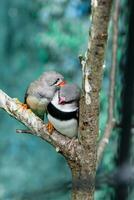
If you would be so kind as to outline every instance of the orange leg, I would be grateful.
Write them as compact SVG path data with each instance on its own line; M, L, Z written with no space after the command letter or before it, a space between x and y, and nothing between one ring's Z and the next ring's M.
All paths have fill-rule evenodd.
M22 104L23 109L28 109L28 105L23 103Z
M31 111L27 104L21 103L20 108L24 113L27 109L28 110L31 112Z
M16 103L20 105L20 109L24 109L22 110L28 109L28 105L20 102L17 98L15 98L13 99L17 102Z
M54 129L53 125L49 122L48 123L46 126L47 129L50 135L51 135L54 130Z

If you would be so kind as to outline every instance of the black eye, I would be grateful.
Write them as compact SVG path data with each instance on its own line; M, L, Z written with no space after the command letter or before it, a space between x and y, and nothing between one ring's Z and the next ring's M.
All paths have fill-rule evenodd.
M61 79L58 78L57 79L53 84L54 86L57 82L58 84L58 81Z
M40 98L44 98L45 97L44 94L38 93L38 95Z

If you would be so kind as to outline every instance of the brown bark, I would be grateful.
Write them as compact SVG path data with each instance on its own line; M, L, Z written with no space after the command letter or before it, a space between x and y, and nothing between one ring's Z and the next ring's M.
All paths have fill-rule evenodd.
M74 166L72 171L73 173L74 180L77 180L79 183L82 182L82 189L84 186L85 190L80 190L74 183L73 194L73 199L80 200L94 200L94 193L95 185L94 183L96 171L97 147L96 149L97 144L97 140L99 127L98 128L99 106L99 93L101 85L102 73L102 69L104 58L105 47L107 39L107 32L111 6L113 0L93 0L92 3L92 19L91 34L89 38L88 47L87 52L84 58L81 58L81 61L83 73L83 92L80 103L80 138L81 150L78 155L79 165Z

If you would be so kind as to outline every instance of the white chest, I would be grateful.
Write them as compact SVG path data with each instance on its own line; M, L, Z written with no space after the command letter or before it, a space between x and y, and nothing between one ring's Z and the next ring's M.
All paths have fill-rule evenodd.
M57 131L66 136L71 138L77 136L78 132L78 123L76 119L64 120L60 121L62 120L56 119L49 114L48 115L48 119L52 124Z

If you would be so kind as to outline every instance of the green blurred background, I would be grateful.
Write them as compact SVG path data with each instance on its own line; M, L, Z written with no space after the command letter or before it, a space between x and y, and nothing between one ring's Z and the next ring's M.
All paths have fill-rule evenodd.
M89 0L34 0L1 0L0 15L0 88L12 97L16 97L23 102L25 92L27 87L31 81L36 79L43 72L49 70L54 70L58 71L64 75L66 80L70 82L74 82L81 86L81 67L79 63L78 54L84 54L87 46L88 33L90 26L90 11L91 9ZM71 199L71 172L65 160L62 155L58 154L52 146L37 137L23 134L16 134L16 129L25 127L7 115L4 111L0 110L0 200L67 200ZM95 200L107 200L112 199L115 193L115 188L110 186L103 179L113 172L116 166L115 158L117 154L117 147L119 137L117 133L119 131L114 131L112 137L108 146L102 163L98 171L97 176L100 183L96 191ZM100 96L101 101L100 110L100 136L103 132L107 117L108 98L109 72L111 66L112 58L111 54L112 38L111 30L112 28L112 21L109 30L109 37L105 59L104 77L102 85L102 90ZM130 11L127 9L126 0L121 0L121 9L126 8L124 12L120 14L119 25L119 32L118 65L126 48L127 26L124 29L124 23ZM122 87L121 82L122 75L119 69L117 71L118 81L116 85L116 105L115 111L117 119L120 119L119 109L121 104L119 99Z

